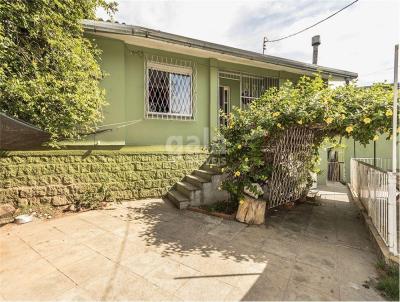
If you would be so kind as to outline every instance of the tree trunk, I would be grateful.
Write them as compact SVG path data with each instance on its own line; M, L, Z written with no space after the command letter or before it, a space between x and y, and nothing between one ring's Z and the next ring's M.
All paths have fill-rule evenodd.
M238 210L236 215L236 219L241 222L249 224L263 224L265 221L266 202L262 200L258 200L247 196L240 201Z

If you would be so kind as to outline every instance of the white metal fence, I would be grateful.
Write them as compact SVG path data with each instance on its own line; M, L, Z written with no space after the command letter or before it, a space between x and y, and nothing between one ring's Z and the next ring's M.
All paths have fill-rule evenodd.
M387 171L391 170L392 166L392 159L390 158L357 158L357 160L361 161L378 168L382 170Z
M357 159L352 158L351 163L350 179L352 189L362 203L378 233L393 254L399 255L399 232L397 224L399 216L399 204L396 200L397 195L396 184L396 175L383 169L373 166L373 159L367 159L365 158Z

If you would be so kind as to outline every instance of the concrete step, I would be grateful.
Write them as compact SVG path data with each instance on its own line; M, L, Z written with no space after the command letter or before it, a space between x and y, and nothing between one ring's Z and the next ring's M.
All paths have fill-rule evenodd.
M191 198L192 193L194 193L194 191L200 191L202 190L198 187L186 181L179 181L181 182L177 182L175 186L176 186L177 191L181 193L183 195L189 198Z
M221 173L221 169L222 167L217 165L209 164L205 164L200 168L203 170L209 171L213 173L219 174Z
M188 175L186 176L185 177L185 181L201 189L203 184L209 182L209 180L204 179L196 175Z
M174 189L173 189L169 191L168 190L167 196L168 200L169 200L179 209L185 209L189 206L190 202L190 200L189 198L178 191Z
M208 181L210 181L212 180L212 176L216 175L217 173L211 171L198 169L193 172L193 174L199 177Z

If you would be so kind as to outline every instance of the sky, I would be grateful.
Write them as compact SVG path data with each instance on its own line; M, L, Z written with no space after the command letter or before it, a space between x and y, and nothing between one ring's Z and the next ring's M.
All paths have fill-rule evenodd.
M229 1L225 0L181 1L155 1L117 0L119 7L114 20L199 39L262 53L263 36L271 40L291 34L317 22L352 2L354 0L265 0ZM356 72L359 74L358 85L366 85L384 81L393 82L394 46L400 42L400 0L359 0L358 2L327 21L297 36L278 42L267 44L266 54L292 59L304 62L311 63L312 57L311 37L317 34L321 36L318 61L319 65ZM100 9L96 15L107 20L107 15Z

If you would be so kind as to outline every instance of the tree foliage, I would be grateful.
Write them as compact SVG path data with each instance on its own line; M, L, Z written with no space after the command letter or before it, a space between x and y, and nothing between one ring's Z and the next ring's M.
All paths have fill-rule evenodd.
M102 119L101 107L105 104L105 93L98 85L98 81L103 77L98 63L100 52L90 40L83 37L83 30L80 20L86 18L93 19L97 8L101 7L111 14L115 11L117 5L113 2L107 4L105 0L34 0L0 0L0 110L12 116L17 117L38 126L42 129L51 133L53 140L78 138L81 133L85 133L93 130L96 122Z
M228 175L223 184L223 188L229 191L235 199L240 199L245 186L251 187L252 183L256 182L262 184L266 182L271 175L272 169L265 157L265 148L270 141L282 134L284 130L293 127L306 127L314 131L314 140L313 147L316 160L318 149L325 138L351 137L364 144L378 138L378 134L390 132L392 112L391 106L392 92L389 85L381 84L376 84L368 88L360 88L353 84L333 88L318 75L312 78L304 76L295 84L289 81L285 83L278 89L274 88L270 89L260 98L252 102L245 110L234 108L232 113L225 117L228 122L226 126L222 126L214 147L219 153L223 150L227 164L223 171ZM307 166L312 169L314 163L310 162Z

